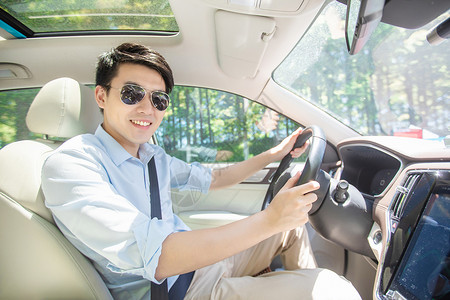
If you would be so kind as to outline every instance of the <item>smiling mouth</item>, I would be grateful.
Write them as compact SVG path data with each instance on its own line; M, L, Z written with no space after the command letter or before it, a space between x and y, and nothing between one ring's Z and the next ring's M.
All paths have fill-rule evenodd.
M132 120L131 122L134 124L142 126L148 126L152 123L144 121L140 121Z

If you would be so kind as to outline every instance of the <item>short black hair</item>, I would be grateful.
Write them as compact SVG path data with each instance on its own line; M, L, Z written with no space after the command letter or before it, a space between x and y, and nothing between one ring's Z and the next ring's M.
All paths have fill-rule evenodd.
M174 84L173 74L171 69L164 57L156 51L144 45L132 43L124 43L109 51L104 53L99 56L96 69L96 85L100 85L109 91L112 79L117 75L119 64L128 63L137 64L146 66L158 72L162 77L165 83L166 92L169 93L172 91Z

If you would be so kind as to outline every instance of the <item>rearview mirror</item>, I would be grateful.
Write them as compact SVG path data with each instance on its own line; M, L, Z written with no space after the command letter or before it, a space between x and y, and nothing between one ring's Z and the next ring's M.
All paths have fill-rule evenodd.
M384 6L386 0L347 0L347 10L345 28L345 33L348 52L352 55L358 53L366 43L381 20Z

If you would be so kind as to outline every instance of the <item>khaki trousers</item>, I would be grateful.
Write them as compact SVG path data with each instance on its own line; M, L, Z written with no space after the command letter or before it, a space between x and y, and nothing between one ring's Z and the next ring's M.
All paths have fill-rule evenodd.
M311 249L305 226L285 233L278 234L238 254L219 262L196 271L185 298L195 300L209 299L213 300L220 299L275 299L279 300L290 299L361 299L358 293L351 283L331 271L318 268ZM269 266L276 255L280 255L285 270L267 273L255 277L253 276Z

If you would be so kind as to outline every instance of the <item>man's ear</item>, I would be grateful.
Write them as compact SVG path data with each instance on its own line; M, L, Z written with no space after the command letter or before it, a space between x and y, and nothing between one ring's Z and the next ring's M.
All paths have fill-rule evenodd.
M95 98L99 108L104 109L106 101L107 95L105 88L99 85L97 85L95 89Z

